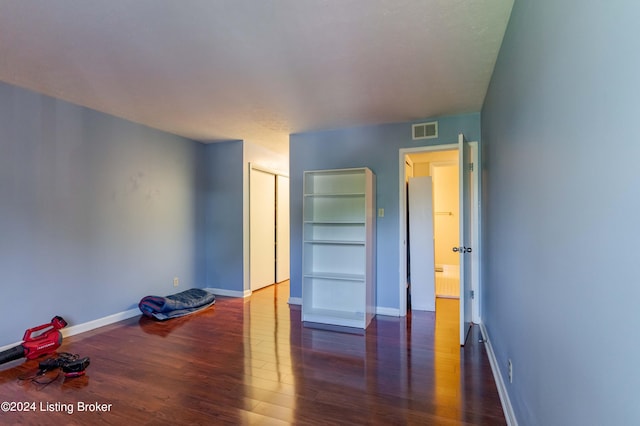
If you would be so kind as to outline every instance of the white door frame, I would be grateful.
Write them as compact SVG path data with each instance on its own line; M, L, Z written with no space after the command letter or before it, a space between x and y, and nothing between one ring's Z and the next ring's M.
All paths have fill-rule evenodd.
M481 248L480 215L481 209L480 202L480 178L479 147L477 141L469 142L471 153L471 161L474 165L473 174L474 178L472 188L470 188L471 194L471 227L472 225L471 233L472 243L475 247L471 254L472 276L472 289L474 292L474 297L472 300L472 322L479 325L481 321L480 301L481 295L481 276L480 272L481 264L480 260Z
M458 151L458 143L448 144L399 149L399 240L398 244L399 250L399 279L398 283L399 293L399 316L407 316L407 278L406 236L407 228L406 218L405 167L405 155L426 152L449 151ZM473 323L481 323L480 310L479 311L481 288L480 274L481 244L481 233L479 228L480 220L480 182L478 148L478 142L470 142L472 157L474 164L474 184L472 190L473 197L472 214L472 236L473 240L472 263L472 286L475 296L472 302L473 318Z
M276 283L282 282L290 278L290 213L289 177L278 173L276 176Z

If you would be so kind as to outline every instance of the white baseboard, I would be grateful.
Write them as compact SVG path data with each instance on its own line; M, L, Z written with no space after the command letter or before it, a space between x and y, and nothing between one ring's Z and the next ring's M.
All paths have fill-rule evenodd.
M400 316L400 312L399 309L395 308L381 307L377 307L376 310L376 314L379 315L387 316L398 317Z
M60 330L64 338L68 337L92 330L101 327L139 315L141 315L141 311L137 308L136 308L125 311L94 320L64 328ZM0 347L0 352L18 345L23 341L19 341L12 344Z
M113 323L131 318L141 314L140 309L134 308L129 310L97 319L68 327L61 330L63 337L67 337L93 330Z
M101 318L61 329L61 332L64 338L79 334L124 320L141 314L141 311L137 308L128 310ZM220 289L206 288L205 290L209 291L214 294L223 296L240 297L248 297L252 294L250 290L243 292ZM12 348L22 343L22 341L18 341L18 342L0 347L0 351Z
M498 365L497 359L494 352L485 326L481 322L480 326L486 350L496 384L505 417L508 425L511 426L518 426L517 420L511 404L503 378Z
M0 352L1 352L14 347L22 343L22 341L17 341L17 342L0 347Z
M213 288L204 288L204 290L208 291L216 295L222 296L233 297L246 298L251 296L252 292L251 290L238 291L225 289Z
M61 330L63 337L67 337L79 334L85 332L108 325L139 315L141 315L141 311L137 308L128 310L101 318L65 328Z
M302 298L298 297L290 297L288 301L288 304L293 305L302 305Z

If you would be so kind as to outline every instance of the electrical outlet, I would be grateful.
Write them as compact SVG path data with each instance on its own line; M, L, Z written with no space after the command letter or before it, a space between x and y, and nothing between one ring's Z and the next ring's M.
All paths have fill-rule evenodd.
M509 382L512 383L513 381L513 365L511 359L508 359L508 374Z
M173 281L173 285L174 287L178 287L179 285L179 279L178 277L174 277Z

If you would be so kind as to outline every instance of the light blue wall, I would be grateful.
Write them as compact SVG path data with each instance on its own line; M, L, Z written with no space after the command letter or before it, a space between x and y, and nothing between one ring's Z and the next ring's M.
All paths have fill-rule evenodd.
M3 319L0 323L0 346L20 340L25 329L48 321L55 315L62 315L72 326L136 307L138 301L145 295L174 293L173 277L179 277L182 289L205 286L205 273L201 259L204 250L201 236L202 220L198 185L203 145L84 108L0 83L0 297Z
M290 135L290 189L291 204L290 209L291 231L291 297L301 297L302 253L302 229L303 171L308 170L361 167L369 167L376 175L376 185L377 208L385 208L385 217L377 219L377 303L379 307L399 309L399 255L398 251L399 233L399 220L398 216L399 200L399 149L429 145L457 143L457 134L462 131L469 141L480 141L480 114L463 115L437 118L440 138L430 140L426 143L412 140L412 123L390 124Z
M507 388L520 425L621 425L640 424L640 405L637 400L640 383L638 325L640 286L636 267L640 258L640 221L640 175L638 171L640 145L634 123L638 123L640 94L640 56L638 52L640 3L633 1L596 1L516 0L482 113L484 205L484 301L483 318L504 377L508 358L514 362L514 380Z
M202 185L205 201L206 229L205 227L206 246L205 265L207 277L207 287L242 292L243 288L243 182L243 141L230 141L210 144L204 147L206 168L205 179Z

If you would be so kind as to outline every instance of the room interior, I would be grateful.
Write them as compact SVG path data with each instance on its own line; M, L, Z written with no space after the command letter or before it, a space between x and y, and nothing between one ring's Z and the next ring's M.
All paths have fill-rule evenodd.
M369 421L486 423L483 413L508 424L636 424L640 413L633 399L640 377L632 366L640 353L633 321L638 290L631 267L639 257L633 213L640 207L635 160L638 150L631 124L636 121L639 61L634 52L640 6L634 2L497 0L439 2L430 0L346 2L337 6L330 1L232 2L194 2L188 6L171 0L128 2L25 1L0 3L0 268L3 272L4 321L0 322L0 349L12 348L25 330L60 313L70 323L64 337L72 349L105 353L98 336L124 336L125 346L107 357L115 370L140 338L164 354L163 342L195 342L189 320L162 330L159 324L140 324L137 303L146 294L168 294L188 288L207 288L220 297L215 307L202 316L213 321L209 332L224 329L251 339L224 349L225 360L242 359L272 383L293 380L306 392L297 413L337 405L317 382L323 367L293 377L260 358L266 349L281 358L280 344L291 344L295 332L304 333L294 348L328 370L328 358L352 373L377 363L365 356L353 364L322 351L332 344L298 325L303 288L303 176L305 171L367 167L376 174L376 330L404 343L421 334L402 313L400 293L399 150L455 143L459 134L479 145L480 270L479 319L473 329L473 346L445 349L460 355L447 380L464 389L428 413L407 413L407 405L428 404L381 394L365 398L377 382L369 377L355 399L373 410ZM252 165L289 177L289 281L253 292L250 283L250 169ZM217 363L214 346L195 357L179 344L168 357L189 378L204 380L205 389L192 389L199 405L184 412L195 423L204 410L216 411L205 401L226 382L192 373L190 367ZM264 422L248 399L219 414L220 423ZM92 392L98 382L120 394L158 371L141 369L134 381L112 382L96 369L84 392ZM412 139L412 124L438 121L438 138L419 141ZM0 391L13 392L16 374L31 363L1 368ZM366 337L355 345L340 333L333 333L343 349L370 353ZM374 352L396 361L407 357L407 346L386 353L380 336ZM155 408L188 396L165 393L158 399L144 395ZM267 291L274 311L250 313ZM424 335L419 352L427 359L436 338ZM55 401L54 388L28 396ZM484 365L485 376L470 376L473 362ZM398 362L397 379L408 386L401 373L412 366ZM616 163L604 174L597 165L605 159ZM235 396L245 395L234 381L226 390ZM461 411L446 404L464 404L465 398L475 402ZM271 418L281 409L272 392ZM168 414L159 407L153 421L162 422ZM496 391L490 403L475 396ZM126 410L145 422L145 411ZM234 321L213 319L225 311ZM278 326L287 327L287 336L277 334ZM240 419L235 412L254 413ZM11 412L15 423L25 419Z

